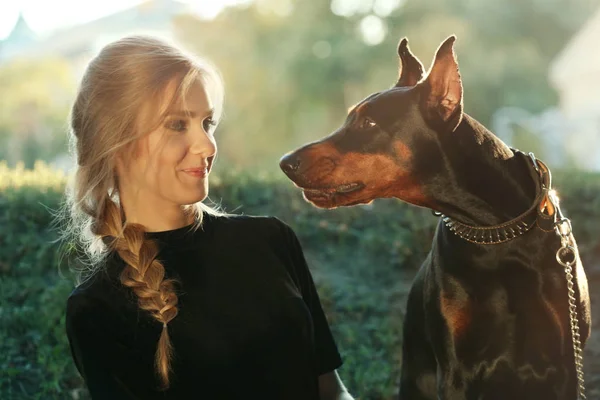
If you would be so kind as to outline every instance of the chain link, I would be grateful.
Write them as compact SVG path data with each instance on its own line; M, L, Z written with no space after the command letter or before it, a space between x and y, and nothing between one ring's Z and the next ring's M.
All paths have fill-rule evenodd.
M578 399L586 399L583 366L582 346L580 341L579 324L577 314L577 309L572 270L572 266L577 262L576 249L570 245L570 235L572 231L570 220L565 217L556 222L555 227L556 233L561 239L561 245L556 254L556 259L565 269L567 283L569 308L570 324L573 345L574 359L578 384Z

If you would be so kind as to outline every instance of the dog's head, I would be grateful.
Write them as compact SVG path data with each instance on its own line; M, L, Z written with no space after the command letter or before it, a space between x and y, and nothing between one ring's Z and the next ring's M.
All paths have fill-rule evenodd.
M455 38L454 34L444 41L437 50L430 70L424 78L422 63L411 53L406 37L401 40L398 47L400 66L399 78L393 88L369 95L350 110L343 125L334 132L320 140L308 144L282 157L280 167L289 178L303 190L305 198L317 207L330 208L368 203L376 198L395 197L420 206L431 206L429 196L423 191L421 175L430 173L440 156L439 136L455 130L463 118L462 103L462 83L453 49Z

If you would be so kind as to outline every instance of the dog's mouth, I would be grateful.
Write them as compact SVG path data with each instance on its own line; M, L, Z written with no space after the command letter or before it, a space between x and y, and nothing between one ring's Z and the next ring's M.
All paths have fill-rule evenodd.
M315 188L303 188L304 193L307 198L312 199L318 198L329 199L336 195L353 193L365 187L363 183L356 182L352 183L348 183L333 187Z

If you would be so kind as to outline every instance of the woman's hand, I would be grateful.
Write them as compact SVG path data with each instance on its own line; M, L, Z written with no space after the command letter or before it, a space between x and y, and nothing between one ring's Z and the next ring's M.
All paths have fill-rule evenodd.
M348 392L344 392L340 394L339 394L337 398L336 396L336 400L355 400ZM358 400L357 398L356 400Z
M348 393L339 376L336 370L323 374L319 376L319 392L321 400L354 400L354 398Z

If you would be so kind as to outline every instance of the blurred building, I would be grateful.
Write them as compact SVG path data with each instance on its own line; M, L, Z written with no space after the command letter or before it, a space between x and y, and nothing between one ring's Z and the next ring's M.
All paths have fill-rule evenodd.
M565 129L563 133L564 147L577 165L585 169L600 170L600 54L598 42L600 38L600 10L599 8L573 37L552 63L549 70L549 79L551 83L558 92L560 97L559 108L565 123Z
M34 59L47 56L59 57L66 60L72 69L74 80L79 80L88 62L105 44L125 35L135 33L147 33L172 40L176 38L175 27L173 21L176 16L190 12L188 5L174 0L148 0L136 6L86 23L65 28L44 36L36 34L30 27L21 13L11 33L4 40L0 41L0 65L16 58ZM67 171L73 166L73 162L68 155L63 154L48 162L51 166ZM13 154L19 160L22 156L21 148L24 135L14 135L10 140L8 145L16 150ZM43 136L49 134L38 127L35 131ZM35 121L34 117L26 119Z
M600 54L597 43L600 38L600 8L579 30L550 64L548 75L550 83L559 93L559 104L549 108L538 114L533 114L523 109L515 107L504 107L497 110L492 117L491 127L493 132L508 144L528 151L532 151L552 168L571 167L600 172L600 95Z
M16 23L13 29L6 39L0 41L0 62L7 60L18 55L26 49L35 44L39 39L34 31L28 25L22 14L20 14Z
M175 39L175 31L173 20L175 16L189 12L189 5L173 0L147 0L137 6L82 24L62 29L44 37L39 36L31 29L21 14L12 31L0 44L0 64L15 57L28 57L35 58L49 55L62 57L70 61L76 74L80 74L91 57L98 52L102 46L124 35L132 33L148 33L171 39Z

